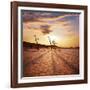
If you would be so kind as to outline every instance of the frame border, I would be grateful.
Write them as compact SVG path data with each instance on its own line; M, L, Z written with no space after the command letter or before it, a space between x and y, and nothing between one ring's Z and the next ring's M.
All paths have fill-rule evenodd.
M74 84L87 83L88 81L88 77L87 66L88 68L87 63L88 63L87 60L87 18L88 20L87 15L87 6L77 5L72 5L60 4L46 3L42 3L26 2L22 2L15 1L11 2L11 88L28 87L43 86L59 85ZM18 61L18 23L17 25L18 18L17 20L18 16L18 6L33 7L39 7L56 8L67 9L71 9L84 10L84 80L73 80L61 81L57 81L43 82L27 83L18 83L18 63L17 65Z

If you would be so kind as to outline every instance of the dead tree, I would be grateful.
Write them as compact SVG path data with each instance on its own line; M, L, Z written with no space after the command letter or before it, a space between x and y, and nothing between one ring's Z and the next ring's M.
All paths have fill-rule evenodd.
M56 42L53 40L52 42L54 46L56 46Z
M56 47L56 42L53 40L52 43L54 47ZM55 48L56 49L56 48Z
M37 49L39 49L39 44L38 41L40 39L35 36L37 35L34 35L36 44L37 45Z
M52 48L52 42L50 37L48 35L48 39L51 46L51 50Z

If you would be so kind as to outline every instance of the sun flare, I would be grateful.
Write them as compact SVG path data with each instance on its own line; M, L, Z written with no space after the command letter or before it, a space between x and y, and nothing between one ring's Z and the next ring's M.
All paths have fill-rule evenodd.
M50 37L51 41L55 40L56 42L58 39L58 37L54 35L50 35L47 37Z

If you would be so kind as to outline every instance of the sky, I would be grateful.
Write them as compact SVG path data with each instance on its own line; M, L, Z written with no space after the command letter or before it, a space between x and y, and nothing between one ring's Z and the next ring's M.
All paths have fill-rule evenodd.
M22 10L21 13L22 26L23 34L23 41L29 42L32 43L36 43L35 40L35 35L37 39L39 44L50 45L49 39L52 43L54 41L56 46L63 47L79 47L79 17L80 13L66 12L62 12L58 11L60 12L50 11L38 11L26 10Z

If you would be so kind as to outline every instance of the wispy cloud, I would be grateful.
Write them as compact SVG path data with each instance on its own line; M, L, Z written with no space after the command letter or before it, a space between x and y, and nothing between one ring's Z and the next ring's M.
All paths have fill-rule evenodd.
M43 21L44 22L53 23L58 22L62 21L60 22L65 22L68 17L76 17L80 15L78 14L67 14L65 15L61 15L56 17L50 18L44 18L46 17L38 19L39 20Z
M38 19L45 18L53 18L58 16L58 14L54 14L54 16L52 13L39 11L23 11L22 14L22 18L24 22L31 21L42 21Z
M42 25L41 27L40 25L41 31L44 35L51 33L49 32L53 32L49 29L51 27L48 25Z
M51 30L50 29L51 26L47 24L44 23L38 24L38 21L36 26L36 23L24 23L23 26L24 30L32 30L33 28L33 31L38 31L38 30L44 35L48 34L53 31Z

